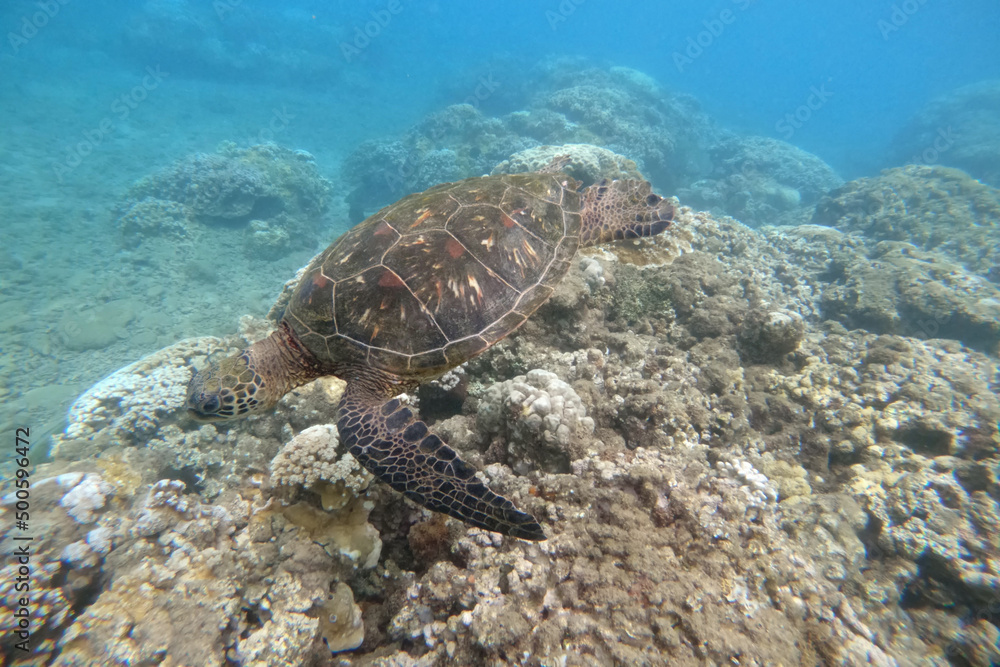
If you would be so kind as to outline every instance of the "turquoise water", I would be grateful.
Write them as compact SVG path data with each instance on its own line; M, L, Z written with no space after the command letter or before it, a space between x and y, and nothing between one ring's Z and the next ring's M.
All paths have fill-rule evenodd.
M919 0L807 3L773 0L659 3L646 0L551 0L535 3L389 0L267 3L252 0L109 2L6 0L0 14L0 430L30 424L41 441L65 428L67 407L86 389L119 368L187 337L231 335L244 315L265 316L286 281L318 251L378 207L438 182L482 175L516 152L544 144L593 143L633 160L659 193L757 228L814 222L943 252L980 281L968 289L981 306L993 297L975 291L1000 282L994 234L955 250L930 216L924 220L942 240L917 239L919 224L886 232L813 214L819 200L842 183L913 163L956 167L984 185L1000 189L1000 6L993 0ZM266 177L267 186L246 204L194 201L183 179L206 168L197 154L213 154L221 171L251 166L227 179ZM995 331L964 338L961 330L920 325L892 331L959 341L996 360ZM191 218L176 228L141 203L145 196L188 205ZM842 317L848 328L867 328L867 319ZM983 229L1000 225L985 212ZM752 143L747 136L787 142Z

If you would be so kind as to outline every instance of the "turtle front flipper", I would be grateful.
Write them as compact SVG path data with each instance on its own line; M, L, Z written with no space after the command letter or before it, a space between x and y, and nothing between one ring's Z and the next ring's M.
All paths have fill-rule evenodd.
M370 472L415 502L431 510L447 514L473 526L527 540L537 541L546 539L541 527L532 516L518 510L511 501L496 494L475 476L475 469L466 463L406 407L396 398L389 400L353 381L348 386L340 405L338 427L340 437L351 453Z

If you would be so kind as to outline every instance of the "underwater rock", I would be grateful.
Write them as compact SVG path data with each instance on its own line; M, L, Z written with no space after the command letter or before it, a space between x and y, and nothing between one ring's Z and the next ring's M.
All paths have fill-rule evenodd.
M251 665L255 667L281 667L287 665L304 665L311 656L310 649L316 637L320 619L298 612L287 611L282 609L272 609L266 622L258 629L238 641L235 655L243 665Z
M307 247L315 243L319 222L328 209L331 184L319 174L313 156L304 151L287 149L272 143L260 144L241 149L231 142L223 142L215 153L188 156L161 170L136 182L115 209L127 245L135 246L151 234L170 239L197 233L207 225L242 226L257 223L247 240L251 250L271 258L287 253L293 239L296 247ZM181 214L200 225L184 224L176 219Z
M173 241L196 241L197 229L191 224L189 211L183 203L149 197L136 200L132 200L122 206L118 222L125 247L135 248L146 239L154 237L164 237Z
M304 587L299 578L288 572L280 572L267 598L263 599L267 620L257 629L238 641L235 652L242 664L263 666L306 665L325 654L357 648L363 639L364 629L359 608L354 602L350 587L340 581L335 584L333 593L324 600L317 595L318 590Z
M997 625L985 619L981 619L962 628L956 641L948 647L974 667L985 667L1000 664L1000 630Z
M142 537L128 539L109 556L115 561L108 586L76 618L73 624L59 639L58 665L140 663L164 658L180 664L224 665L225 631L240 608L238 588L224 573L236 557L219 548L226 542L232 526L216 512L205 511L195 502L189 517L176 515L164 529L165 544ZM123 624L131 629L126 636L120 632Z
M178 479L161 479L144 493L123 495L102 508L98 528L82 527L66 510L81 507L80 498L71 503L66 499L98 476L76 472L37 482L37 493L33 495L33 527L39 530L33 553L34 608L46 614L33 630L35 656L59 665L147 663L223 665L238 657L246 664L308 664L330 651L358 647L365 629L350 589L340 581L356 569L375 565L381 542L364 520L368 512L357 503L331 515L288 510L289 518L275 508L262 487L230 491L216 504L206 503ZM64 497L61 507L50 499ZM10 592L0 586L6 603ZM301 517L312 517L310 521L295 523Z
M198 219L238 220L247 218L258 204L275 193L261 170L256 166L224 155L199 153L181 160L160 172L141 180L130 189L129 197L138 199L151 198L178 203L190 209L192 215Z
M889 153L890 164L944 165L960 169L984 183L1000 188L1000 94L1000 81L992 80L963 86L931 101L912 118L894 137Z
M640 448L627 455L585 457L574 464L573 475L541 475L535 493L561 521L551 541L512 551L497 548L501 541L476 530L458 541L461 567L445 561L434 565L405 591L390 627L390 639L416 644L429 665L474 664L484 654L499 661L504 654L536 655L573 664L699 664L705 657L718 664L730 658L795 661L807 651L795 647L800 632L821 633L884 658L884 652L872 643L876 636L861 624L831 583L816 580L813 565L774 527L773 508L745 514L745 495L738 484L722 479L717 487L680 478L672 454ZM759 520L753 541L768 540L767 559L741 552L726 525L750 525ZM761 585L764 578L776 583L770 600ZM685 549L670 539L674 533L684 533ZM694 546L703 540L712 540L712 548ZM804 589L811 591L799 598L792 592ZM716 576L698 575L707 568Z
M631 179L644 180L633 161L602 148L587 144L567 144L556 146L542 146L529 149L516 153L493 168L492 175L532 172L545 168L557 157L567 156L569 159L564 168L565 172L582 182L582 187L587 187L604 179L614 180L623 179Z
M818 157L783 141L766 137L730 135L709 149L713 167L711 175L679 190L678 196L685 204L732 216L752 227L796 222L826 193L844 183L836 173Z
M860 539L869 517L851 496L844 494L817 494L794 498L781 503L782 515L781 528L802 543L820 566L819 572L826 580L837 583L858 578L866 560L865 544Z
M351 189L347 199L350 206L352 222L359 222L379 207L389 204L407 194L422 191L434 185L489 173L493 166L519 150L537 145L538 141L524 139L505 127L501 119L487 117L472 105L459 103L429 115L397 140L374 140L364 142L345 159L342 169L343 178Z
M704 162L704 147L715 131L692 98L669 94L640 73L624 68L614 68L608 71L592 69L580 72L574 81L564 81L563 86L549 92L541 91L531 104L532 111L543 110L560 114L575 128L574 136L553 139L543 138L543 143L586 143L598 145L635 161L640 171L660 188L672 191L681 183L696 176L699 162Z
M114 520L115 504L111 502L113 491L99 474L74 471L51 475L43 464L35 467L30 496L30 535L18 527L15 517L23 517L24 512L17 509L18 498L10 483L0 498L0 538L7 546L3 553L10 558L0 569L0 605L7 612L0 617L0 654L25 658L12 664L50 662L56 649L55 639L72 623L77 609L87 604L93 589L101 585L104 560L111 547L111 537L107 525ZM19 619L13 611L26 606L18 602L30 595L31 631L30 649L27 653L15 652ZM30 575L26 577L17 555L20 548L27 548ZM23 538L27 536L32 537L25 547ZM29 588L17 590L27 582Z
M752 361L776 361L784 355L794 351L798 346L805 334L806 328L802 317L793 312L769 311L754 309L749 312L741 324L738 334L741 355Z
M542 520L548 540L527 544L445 519L427 527L426 513L382 485L353 489L309 481L338 476L345 460L330 422L343 383L315 382L285 397L273 412L223 426L190 423L153 400L175 405L188 376L176 366L229 346L219 341L161 353L80 401L58 456L95 464L116 494L92 515L98 523L79 524L57 502L85 478L82 471L34 491L59 518L42 580L57 620L47 627L52 664L101 664L113 662L323 664L338 647L361 652L335 658L346 663L446 665L510 662L510 656L571 664L935 664L943 645L986 665L993 627L964 621L985 618L999 584L994 544L1000 543L1000 363L953 340L848 331L823 310L830 294L864 271L891 273L915 260L932 280L894 287L904 322L909 304L982 289L980 279L911 247L817 226L754 229L684 208L669 236L590 251L576 262L554 296L522 329L463 368L469 398L434 425L451 446L480 471L484 482ZM83 572L86 596L56 584L76 568ZM247 317L240 324L245 337L260 338L269 323ZM577 432L560 441L560 424L576 418ZM748 359L747 349L787 349L791 351ZM562 396L562 419L554 429L545 420L556 413ZM113 436L125 447L118 449L100 441Z
M341 172L351 191L348 197L352 222L359 222L378 208L412 192L422 191L431 185L489 173L495 166L520 152L543 145L584 144L596 145L637 163L637 167L622 167L623 172L640 171L661 190L669 191L702 175L707 155L703 147L715 141L717 131L691 97L668 94L648 77L629 68L556 70L543 63L525 88L524 109L499 117L489 117L470 104L453 105L431 114L396 140L365 141L346 158Z
M138 306L135 302L123 299L102 304L65 315L59 323L57 331L58 339L68 349L75 351L97 350L105 348L129 335L128 325L135 319Z
M923 250L934 250L965 266L967 270L983 276L995 283L1000 283L1000 191L978 182L961 171L939 166L908 166L884 170L878 177L857 179L832 192L817 205L812 222L860 234L877 241L899 241L913 244Z
M1000 488L983 473L1000 459L1000 439L996 427L1000 404L989 377L997 371L993 360L945 341L921 341L853 332L849 335L808 336L797 354L805 364L801 371L778 381L788 395L814 415L815 429L821 438L828 440L831 465L849 466L851 477L843 487L868 514L866 539L870 559L898 556L914 564L910 577L919 589L922 576L915 573L916 567L930 557L954 578L954 584L974 594L965 603L974 607L1000 585L991 565L990 546L1000 540L1000 506L996 498ZM948 595L962 595L954 587Z
M921 252L910 244L885 241L874 245L867 256L842 257L834 282L823 291L822 304L823 314L850 327L860 327L876 333L896 333L929 338L943 337L956 339L971 347L1000 354L1000 290L993 284L932 252Z
M251 220L246 230L245 245L246 253L251 259L258 258L267 260L280 258L287 253L291 245L291 240L287 231L283 228L262 220Z

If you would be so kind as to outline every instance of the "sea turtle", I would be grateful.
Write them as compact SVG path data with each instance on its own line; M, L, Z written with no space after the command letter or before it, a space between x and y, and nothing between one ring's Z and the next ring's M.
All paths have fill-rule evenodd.
M653 193L648 182L636 180L602 181L579 192L580 183L560 171L564 160L536 173L479 177L440 185L403 198L356 225L310 262L291 296L277 330L271 336L195 374L188 388L188 411L197 419L227 419L272 409L285 393L318 377L332 375L347 381L337 423L342 443L374 475L419 504L482 528L528 540L546 539L539 523L476 478L474 471L396 396L473 358L518 328L552 293L581 245L654 235L666 229L676 213L672 202Z

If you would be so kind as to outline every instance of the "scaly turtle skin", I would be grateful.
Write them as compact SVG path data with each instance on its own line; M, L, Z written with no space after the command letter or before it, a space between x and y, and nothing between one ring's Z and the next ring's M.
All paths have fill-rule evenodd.
M188 408L198 419L227 419L272 408L286 391L324 375L334 375L348 381L337 419L340 438L369 471L419 504L486 529L529 540L545 540L541 525L506 499L489 490L466 463L395 397L469 360L517 329L552 293L581 245L657 234L667 227L675 212L672 203L652 193L646 181L605 181L578 192L578 183L560 172L479 177L440 186L406 197L360 223L312 261L294 291L277 331L244 351L196 374L189 387Z

